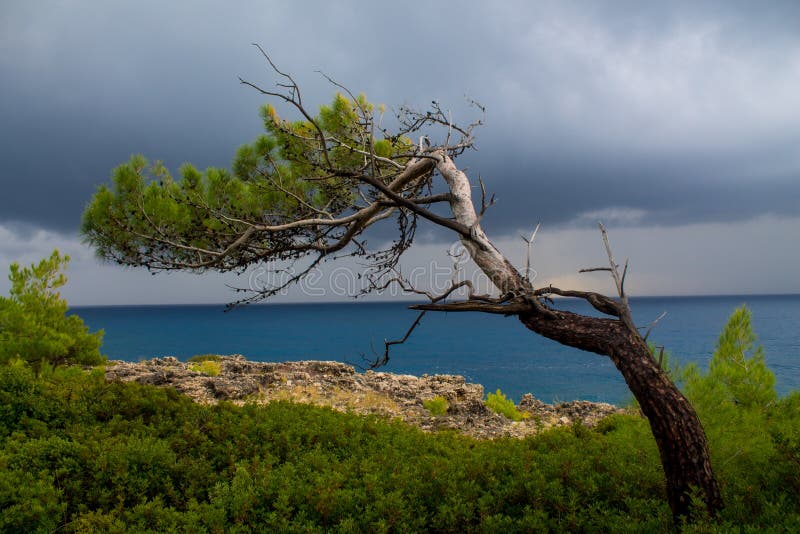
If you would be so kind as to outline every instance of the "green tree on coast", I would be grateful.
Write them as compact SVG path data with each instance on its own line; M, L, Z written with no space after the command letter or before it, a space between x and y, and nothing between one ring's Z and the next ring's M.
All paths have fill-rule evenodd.
M729 520L732 525L747 523L751 517L764 513L770 502L781 498L775 492L775 488L782 486L800 491L800 427L797 420L800 397L796 391L783 399L778 398L775 388L775 375L766 365L763 347L756 345L756 336L752 327L750 310L744 305L734 311L720 334L707 371L701 369L693 363L675 371L687 396L695 407L708 433L711 453L718 475L724 482L722 490L729 508ZM775 469L775 462L783 463L784 469Z
M391 129L384 124L382 109L334 82L339 93L317 112L308 108L293 77L279 69L260 48L278 83L265 89L245 80L241 82L296 113L294 119L282 118L270 103L261 109L266 134L240 148L230 169L209 168L202 172L187 163L175 179L162 164L138 156L114 169L111 186L101 186L85 210L81 231L102 259L153 270L238 271L272 262L296 262L272 283L256 287L238 303L264 300L303 280L322 262L342 257L360 257L368 264L358 276L365 284L364 292L380 292L390 287L429 298L430 303L411 307L422 312L402 340L386 341L384 350L375 354L374 366L388 362L390 347L405 341L426 312L482 312L516 317L524 328L562 344L611 358L647 418L660 453L670 507L676 516L686 516L697 492L712 515L723 506L712 468L704 429L692 405L651 356L646 340L633 321L624 283L629 270L615 262L604 226L599 225L609 263L584 271L605 271L613 278L616 296L551 286L535 287L528 268L518 270L490 239L480 225L493 201L487 194L482 180L475 184L454 161L475 143L475 129L483 123L480 119L468 125L454 123L451 114L434 100L427 112L401 107ZM497 290L481 295L471 281L454 276L451 285L438 294L415 286L398 271L401 256L413 243L418 226L423 222L447 230L457 237L466 254ZM552 306L552 297L580 298L603 316L579 314ZM393 219L395 239L377 248L365 237L369 229ZM466 297L458 303L446 300L460 292ZM473 191L481 191L480 203L473 201Z
M69 261L69 256L62 256L56 249L50 257L23 269L16 263L11 264L9 277L11 288L8 297L0 296L0 362L5 363L17 359L26 361L39 371L44 365L56 365L69 363L87 365L97 365L106 360L99 352L103 331L91 333L80 317L67 314L67 302L60 296L58 289L64 285L67 279L63 272Z
M711 360L708 373L703 375L694 364L685 369L683 378L690 398L702 403L731 403L747 407L765 407L776 400L774 373L765 365L763 346L755 346L756 337L751 325L751 312L744 304L733 312L720 336Z

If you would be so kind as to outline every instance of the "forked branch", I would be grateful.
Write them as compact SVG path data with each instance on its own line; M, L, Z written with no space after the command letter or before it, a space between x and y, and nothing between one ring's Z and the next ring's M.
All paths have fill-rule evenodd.
M526 264L524 275L526 280L530 281L531 267L531 255L532 245L539 230L541 223L542 222L538 222L534 230L529 238L523 235L521 236L523 240L527 245Z
M465 280L458 282L454 282L449 289L440 295L434 295L428 291L415 288L398 273L398 276L387 281L383 286L383 289L394 283L398 284L405 292L425 295L430 299L432 304L442 301L461 288L467 287L472 294L473 288L471 281ZM384 365L389 362L390 354L390 347L396 345L405 343L413 332L421 322L427 311L423 310L418 315L403 337L395 340L384 340L384 352L379 358L378 355L368 366L373 369ZM410 309L419 309L411 305Z

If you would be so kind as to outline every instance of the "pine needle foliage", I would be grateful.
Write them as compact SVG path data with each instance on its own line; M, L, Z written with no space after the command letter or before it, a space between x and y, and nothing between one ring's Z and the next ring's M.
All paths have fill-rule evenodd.
M723 497L727 504L730 526L748 523L750 517L762 516L775 507L775 488L779 485L800 489L800 434L798 430L798 398L797 392L779 400L775 390L775 375L766 365L763 347L755 345L757 339L752 327L752 314L746 306L741 306L733 312L719 337L707 373L694 364L675 370L684 385L684 390L700 416L708 436L712 461L720 479ZM784 465L780 470L775 470L775 465Z
M513 421L520 421L530 417L530 413L519 411L512 400L507 398L503 392L499 389L494 393L488 393L485 403L486 407L494 412L505 416Z
M757 339L751 324L751 312L744 304L733 312L719 337L707 374L702 374L695 365L687 367L684 377L688 394L700 403L728 403L748 408L769 406L776 398L774 373L765 364L763 347L754 345Z
M96 365L106 360L99 352L103 331L91 333L80 317L68 314L68 305L58 291L68 280L63 272L69 261L69 256L62 256L56 249L50 257L28 267L21 267L16 263L11 264L9 277L11 288L8 297L0 296L0 364L17 359L30 363L38 370L47 365L75 364Z
M395 167L378 158L368 169L364 169L364 153L373 153L401 165L407 161L413 143L406 137L377 138L364 128L364 120L372 120L373 106L362 94L352 100L338 93L330 105L322 106L314 120L284 120L270 104L261 108L261 115L266 133L238 149L230 169L210 167L202 171L190 164L182 165L176 178L160 161L151 162L142 155L135 155L112 171L112 184L99 187L83 214L82 234L101 258L124 265L143 266L155 270L235 270L261 260L296 260L311 253L312 249L298 244L330 240L332 236L310 225L248 235L247 246L231 246L232 239L255 227L282 225L300 220L351 215L359 198L359 182L351 176L365 173L386 184ZM325 136L325 151L321 150L319 135Z

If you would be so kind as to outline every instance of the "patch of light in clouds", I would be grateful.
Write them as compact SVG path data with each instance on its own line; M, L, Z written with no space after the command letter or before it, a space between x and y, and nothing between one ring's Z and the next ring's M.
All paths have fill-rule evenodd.
M640 228L629 226L609 226L611 244L618 259L630 257L630 273L626 284L631 295L702 295L756 293L800 293L800 280L796 275L796 268L800 263L800 248L791 245L800 233L800 218L790 219L763 218L734 224L719 223L672 227ZM154 276L141 269L122 268L99 263L91 251L75 237L38 230L22 240L6 227L0 226L0 270L6 274L12 260L26 265L47 257L55 247L73 258L67 274L69 281L62 293L72 305L207 303L226 303L239 297L226 286L248 287L255 282L268 280L257 265L241 276L230 274L161 273ZM590 225L571 229L550 229L545 224L539 232L533 247L532 266L536 272L535 285L600 291L613 294L613 286L605 274L577 274L579 268L605 265L605 253L597 230ZM344 289L359 288L358 274L364 268L350 260L327 263L309 285L296 287L274 298L272 302L307 302L347 300ZM453 260L447 253L453 243L421 243L413 246L406 254L402 263L404 273L415 278L424 289L440 289L449 282ZM525 245L519 237L496 239L497 246L520 270L525 264ZM464 265L463 275L480 281L473 265ZM0 294L7 294L9 285L4 276L0 281ZM369 297L373 299L396 298L393 293ZM485 290L488 286L482 281L479 290Z

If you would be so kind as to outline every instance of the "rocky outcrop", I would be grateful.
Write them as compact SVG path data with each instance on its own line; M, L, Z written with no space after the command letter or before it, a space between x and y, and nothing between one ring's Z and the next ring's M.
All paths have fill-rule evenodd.
M544 403L527 393L520 401L519 410L531 415L518 423L488 410L483 401L483 386L467 383L464 377L455 375L426 375L418 376L369 371L360 374L351 366L333 361L303 361L272 363L247 361L243 356L219 356L217 373L214 377L172 357L156 358L136 363L117 361L110 362L106 369L106 380L135 381L142 384L172 387L199 403L215 403L219 401L266 403L277 400L309 403L362 414L376 414L400 419L428 431L451 429L479 438L493 438L503 436L522 437L552 426L567 425L579 421L588 426L595 425L602 417L623 411L610 404L576 401L552 405ZM424 402L437 397L445 398L448 408L443 415L434 416L424 406Z
M527 393L522 398L518 406L519 410L549 422L551 426L556 425L568 425L579 421L586 426L594 426L605 417L618 413L625 413L623 410L612 404L578 400L554 404L547 404L537 399L531 394Z

